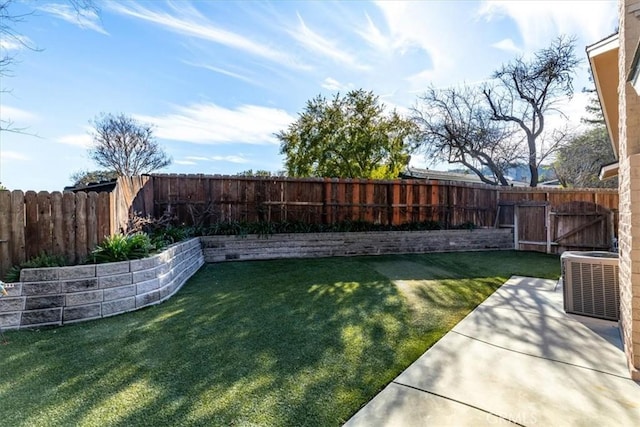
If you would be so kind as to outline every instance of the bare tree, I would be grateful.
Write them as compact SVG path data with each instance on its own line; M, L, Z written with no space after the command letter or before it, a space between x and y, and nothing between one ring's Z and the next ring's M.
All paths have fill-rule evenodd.
M124 114L115 115L109 114L102 114L92 121L94 129L91 133L95 146L89 150L90 157L99 165L115 172L120 176L131 176L150 172L168 166L172 161L154 139L151 125L139 122L133 118Z
M420 147L434 159L461 164L473 171L486 184L507 186L506 171L521 159L520 141L515 140L513 133L505 123L492 120L492 113L487 107L482 93L468 86L456 88L437 89L433 87L429 88L426 93L419 98L420 102L413 110L413 117L420 129Z
M12 77L12 68L17 59L15 52L21 49L26 49L34 51L41 50L19 31L15 28L21 23L34 13L33 10L25 12L15 12L12 6L20 2L14 0L0 0L0 77ZM97 14L99 11L93 0L67 0L71 7L75 10L79 17L83 14L89 12ZM26 129L21 127L16 127L14 123L7 117L0 117L0 131L6 131L20 133L24 133ZM10 91L3 86L0 89L0 93L5 93Z
M545 130L545 120L549 112L558 111L555 106L562 97L571 97L573 93L572 84L576 66L580 63L575 54L575 39L561 36L554 40L549 47L536 52L531 60L526 60L521 57L503 66L493 74L494 82L484 86L483 93L491 110L493 120L516 124L524 132L528 150L527 163L531 174L530 186L535 187L538 183L538 168L542 158L558 148L560 141L549 142L544 152L540 152L539 140Z
M26 17L32 14L32 12L19 14L12 11L11 6L16 0L0 0L0 39L2 39L2 44L0 44L0 76L6 76L10 75L10 66L15 62L15 56L10 52L20 48L36 49L28 41L28 39L23 36L15 29L15 25L24 21Z

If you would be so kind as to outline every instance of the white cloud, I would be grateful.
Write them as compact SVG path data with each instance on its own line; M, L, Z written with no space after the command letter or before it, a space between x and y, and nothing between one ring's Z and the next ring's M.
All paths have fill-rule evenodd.
M20 35L10 35L4 34L0 41L0 49L8 51L15 50L19 50L27 48L32 48L34 45L32 41L28 37Z
M135 118L141 121L150 123L156 126L155 134L158 138L203 144L246 143L244 144L278 144L274 133L287 127L295 119L284 110L253 105L242 105L234 109L225 108L212 103L201 103L183 107L176 107L176 112L160 116L150 116L136 115Z
M25 161L29 160L30 158L24 154L19 152L13 151L1 151L0 153L0 157L3 160Z
M0 105L0 119L4 122L19 123L30 122L34 121L38 119L37 115L28 111L6 105ZM22 127L21 125L17 127Z
M346 91L350 90L354 87L352 83L345 84L341 83L335 79L327 76L321 84L321 88L322 87L328 90L335 91Z
M595 42L605 37L614 31L617 20L617 7L616 2L606 1L599 1L579 2L562 0L550 1L529 0L509 1L487 0L479 10L479 15L489 20L507 17L514 21L523 39L525 51L536 50L545 47L549 44L550 35L576 35L587 41Z
M92 145L92 137L88 134L68 134L55 138L55 141L59 143L78 147L83 148L90 148Z
M187 156L180 160L175 160L174 163L182 165L195 165L201 162L209 162L213 161L220 162L225 162L237 164L242 164L249 163L249 160L243 155L230 155L220 156L218 155L216 156L205 157L201 156Z
M77 26L83 29L92 30L105 35L110 35L102 26L99 16L95 10L85 8L77 10L70 6L71 5L50 3L37 8L40 10L46 12L57 18L61 19Z
M197 163L197 162L190 160L174 160L173 163L181 165L196 165Z
M460 41L460 32L449 24L447 14L453 13L448 9L450 5L445 2L395 2L379 1L375 3L381 11L389 30L389 36L394 50L405 52L416 49L426 52L431 60L431 65L404 78L412 87L421 88L434 81L448 80L452 70L456 70L456 62L464 53Z
M263 86L261 83L253 79L238 73L221 68L205 64L200 64L184 61L185 64L200 68L206 69L213 72L221 74L258 86Z
M220 161L238 164L242 164L250 162L243 156L241 155L228 155L226 156L212 156L211 159L215 161Z
M367 65L359 63L354 54L341 50L336 41L326 38L310 29L298 13L298 26L287 31L291 37L304 47L309 50L325 57L329 58L339 64L352 68L362 70L367 70L371 69Z
M249 160L247 159L242 155L236 155L230 154L232 155L224 156L211 156L211 160L218 162L224 162L240 164L249 163Z
M389 51L392 47L392 42L389 37L385 36L372 20L369 15L365 13L365 16L367 20L367 24L365 28L357 29L356 32L358 34L368 43L373 47L379 51L384 52Z
M502 40L491 45L492 47L509 52L513 52L514 53L519 54L523 53L521 49L517 47L511 38L507 38Z
M246 159L244 155L227 155L223 156L218 155L214 156L207 157L199 156L187 156L180 160L175 160L174 163L182 165L195 165L201 162L209 162L213 161L220 162L226 162L230 163L239 164L249 163L249 159Z
M280 50L238 34L218 27L191 6L185 3L172 5L173 10L177 15L172 15L166 12L151 10L136 4L131 4L131 8L119 3L109 3L109 7L115 12L159 25L170 31L188 36L210 41L260 57L264 58L279 64L298 69L309 69L310 67L302 63L296 58L287 54L284 50Z

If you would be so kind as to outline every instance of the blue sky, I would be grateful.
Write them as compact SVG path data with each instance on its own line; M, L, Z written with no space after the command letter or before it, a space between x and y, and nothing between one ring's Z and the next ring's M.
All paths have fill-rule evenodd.
M154 125L157 139L174 161L163 173L234 174L248 169L281 170L284 162L273 134L293 122L309 98L360 88L374 91L388 107L404 111L416 103L417 97L430 84L440 87L483 81L501 64L544 47L559 34L576 35L579 56L585 57L583 48L614 32L617 22L617 1L415 1L411 2L323 1L97 1L101 14L87 13L78 17L65 2L19 1L12 6L17 13L35 9L35 13L14 26L27 43L42 50L27 50L6 39L0 40L1 52L18 55L10 77L2 77L1 86L12 91L0 94L0 115L29 134L0 133L0 182L10 189L58 191L71 183L69 176L75 171L99 168L88 158L90 120L101 112L124 113ZM578 89L589 84L586 58L579 70L575 86L579 92L562 107L571 122L577 122L584 111L585 97ZM417 154L411 159L414 166L426 166L426 160Z

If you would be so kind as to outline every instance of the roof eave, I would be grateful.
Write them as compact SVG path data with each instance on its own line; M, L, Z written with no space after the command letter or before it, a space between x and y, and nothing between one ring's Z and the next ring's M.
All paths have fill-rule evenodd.
M586 47L586 51L597 92L614 153L617 159L619 149L618 144L618 97L617 93L619 77L618 72L618 60L619 38L617 33Z

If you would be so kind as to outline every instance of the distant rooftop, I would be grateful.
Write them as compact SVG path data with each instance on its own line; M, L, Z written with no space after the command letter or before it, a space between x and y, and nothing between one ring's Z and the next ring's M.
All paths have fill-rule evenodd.
M430 180L449 181L462 182L480 184L485 184L477 175L472 173L466 174L457 172L441 171L426 169L407 167L407 169L400 173L400 178L409 179L419 179ZM525 183L508 179L509 184L513 186L527 186L527 184Z
M117 179L115 177L114 179L97 182L93 182L86 185L70 186L65 187L63 191L82 192L111 192L115 188Z

